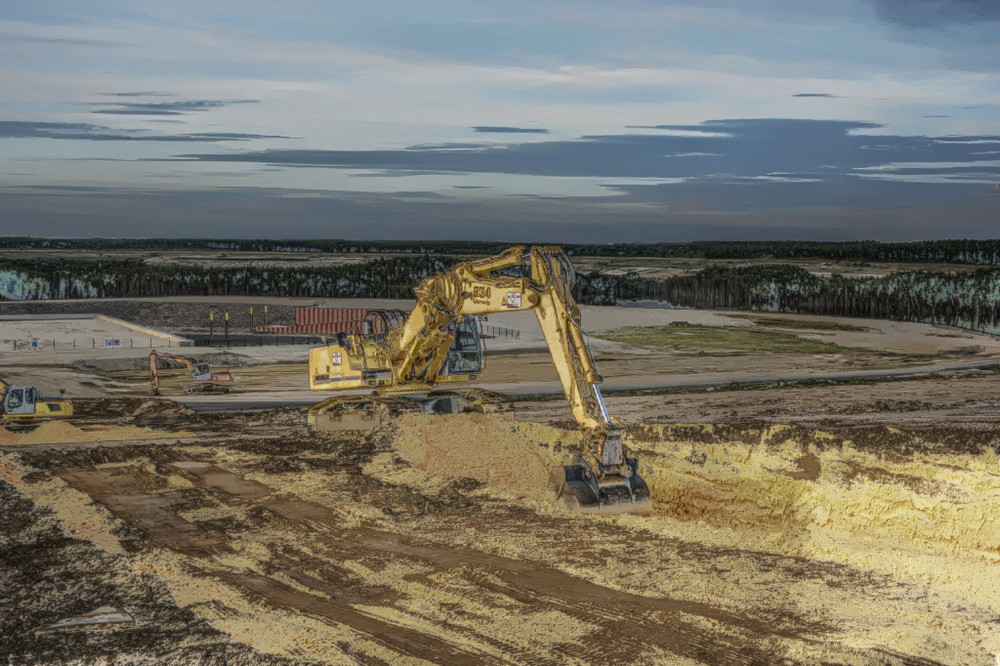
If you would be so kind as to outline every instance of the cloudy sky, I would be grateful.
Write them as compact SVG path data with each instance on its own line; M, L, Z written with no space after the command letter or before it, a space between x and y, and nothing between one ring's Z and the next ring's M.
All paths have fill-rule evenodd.
M393 239L465 239L584 242L720 239L909 239L1000 236L1000 4L994 0L565 0L334 1L176 0L2 0L0 9L0 234L67 236L158 236Z

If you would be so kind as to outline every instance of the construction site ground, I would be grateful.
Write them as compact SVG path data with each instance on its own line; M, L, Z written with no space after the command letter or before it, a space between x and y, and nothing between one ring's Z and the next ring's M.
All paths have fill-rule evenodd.
M74 397L76 417L25 432L0 431L0 664L578 663L583 664L995 664L1000 650L1000 429L1000 342L990 337L925 325L790 316L781 330L843 347L822 353L637 346L593 337L610 411L627 425L624 438L653 494L651 515L583 516L548 502L544 490L551 465L565 463L580 439L540 339L520 314L489 319L522 332L518 340L492 341L482 385L516 396L514 416L405 414L370 433L320 437L305 430L305 405L328 396L306 392L305 347L191 350L237 376L234 394L206 399L184 396L182 370L164 371L165 396L151 398L141 350L0 352L1 377ZM775 322L696 311L584 308L584 328L595 334L675 322L776 330ZM130 618L63 629L51 625L105 607L121 610ZM264 401L274 409L248 411Z

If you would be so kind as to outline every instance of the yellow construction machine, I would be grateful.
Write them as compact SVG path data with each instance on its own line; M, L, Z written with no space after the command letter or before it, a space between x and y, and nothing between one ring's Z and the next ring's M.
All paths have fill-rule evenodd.
M629 458L621 442L622 424L609 415L600 390L601 379L581 325L580 312L570 292L575 274L566 254L560 247L513 247L493 257L459 263L424 280L415 290L417 302L409 317L383 321L380 332L372 319L362 332L338 335L336 344L309 350L309 381L311 390L373 389L367 396L332 397L309 410L308 420L311 431L372 428L394 412L408 407L434 413L477 410L485 412L503 411L504 405L482 392L451 392L433 391L440 383L475 380L483 371L483 349L478 327L478 316L502 312L532 310L536 314L565 393L584 438L570 465L553 467L549 481L550 494L571 508L606 513L648 511L651 505L649 488L637 473L637 459ZM530 268L530 277L514 277L496 272L517 267Z
M71 401L64 398L43 397L39 395L37 389L32 386L12 386L0 379L0 391L3 395L0 399L0 422L7 430L26 430L35 428L42 422L50 420L69 417L73 415L73 406Z
M149 371L152 395L159 395L159 380L158 361L172 361L183 365L191 374L193 384L184 389L185 394L231 394L234 381L233 375L228 371L213 372L210 363L196 362L192 359L180 355L152 350L149 356Z

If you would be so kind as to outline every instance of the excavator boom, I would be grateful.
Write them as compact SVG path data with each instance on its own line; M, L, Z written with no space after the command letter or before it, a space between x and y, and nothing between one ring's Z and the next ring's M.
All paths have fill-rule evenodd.
M337 390L371 387L379 395L423 395L442 382L476 380L482 372L482 349L478 348L480 363L459 363L464 334L476 316L503 312L532 310L537 317L566 397L583 434L581 446L570 465L554 468L548 485L555 498L576 509L607 512L644 512L650 508L650 491L637 472L637 462L627 457L621 442L622 425L610 416L600 391L601 378L581 325L581 316L571 292L575 274L567 256L560 247L535 246L529 250L517 245L493 257L459 263L428 278L415 289L417 303L403 324L378 337L361 333L339 336L338 344L310 350L310 389ZM335 397L310 410L310 425L318 425L328 411L345 402ZM494 272L522 265L526 277L515 277Z

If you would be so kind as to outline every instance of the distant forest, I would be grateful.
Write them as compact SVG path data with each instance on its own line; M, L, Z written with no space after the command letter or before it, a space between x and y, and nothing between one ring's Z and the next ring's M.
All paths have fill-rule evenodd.
M641 278L638 274L612 275L596 272L578 274L573 294L581 304L603 304L650 301L682 307L818 314L940 323L1000 334L1000 268L994 266L958 272L944 271L904 270L883 277L817 276L798 266L770 262L746 266L712 265L696 273L660 279ZM453 255L422 253L394 254L385 249L387 256L352 264L292 267L274 266L208 267L174 264L148 264L140 260L76 259L0 259L0 299L18 300L196 295L224 295L247 296L413 298L412 288L424 278L458 261ZM921 254L927 261L996 264L986 256L1000 251L999 241L944 241L926 244L756 244L764 256L776 256L764 250L782 247L784 252L843 251L843 257L862 259L849 252L872 252L871 260L887 261L887 255L912 263ZM722 258L735 258L724 248L745 248L746 244L702 243L673 246L723 253ZM492 253L506 247L483 244L455 244ZM593 256L595 248L644 247L630 246L587 246L587 255ZM247 242L249 249L262 252L261 241ZM125 245L139 241L119 241Z
M978 265L1000 265L1000 239L973 240L964 239L888 243L876 241L821 242L799 241L714 241L606 244L561 244L571 256L643 257L726 259L791 259L814 258L846 261L932 263L948 263ZM498 253L515 242L437 241L266 240L155 239L99 238L69 239L18 237L0 237L0 249L175 250L219 250L259 252L309 252L390 254L487 255Z
M922 271L901 271L881 277L848 277L835 274L829 278L821 278L798 266L769 264L753 266L713 266L692 274L656 280L641 278L637 275L613 276L594 273L578 276L574 291L581 303L607 304L633 301L665 303L680 307L816 314L945 324L992 333L1000 333L1000 268L983 268L971 272L953 273Z

